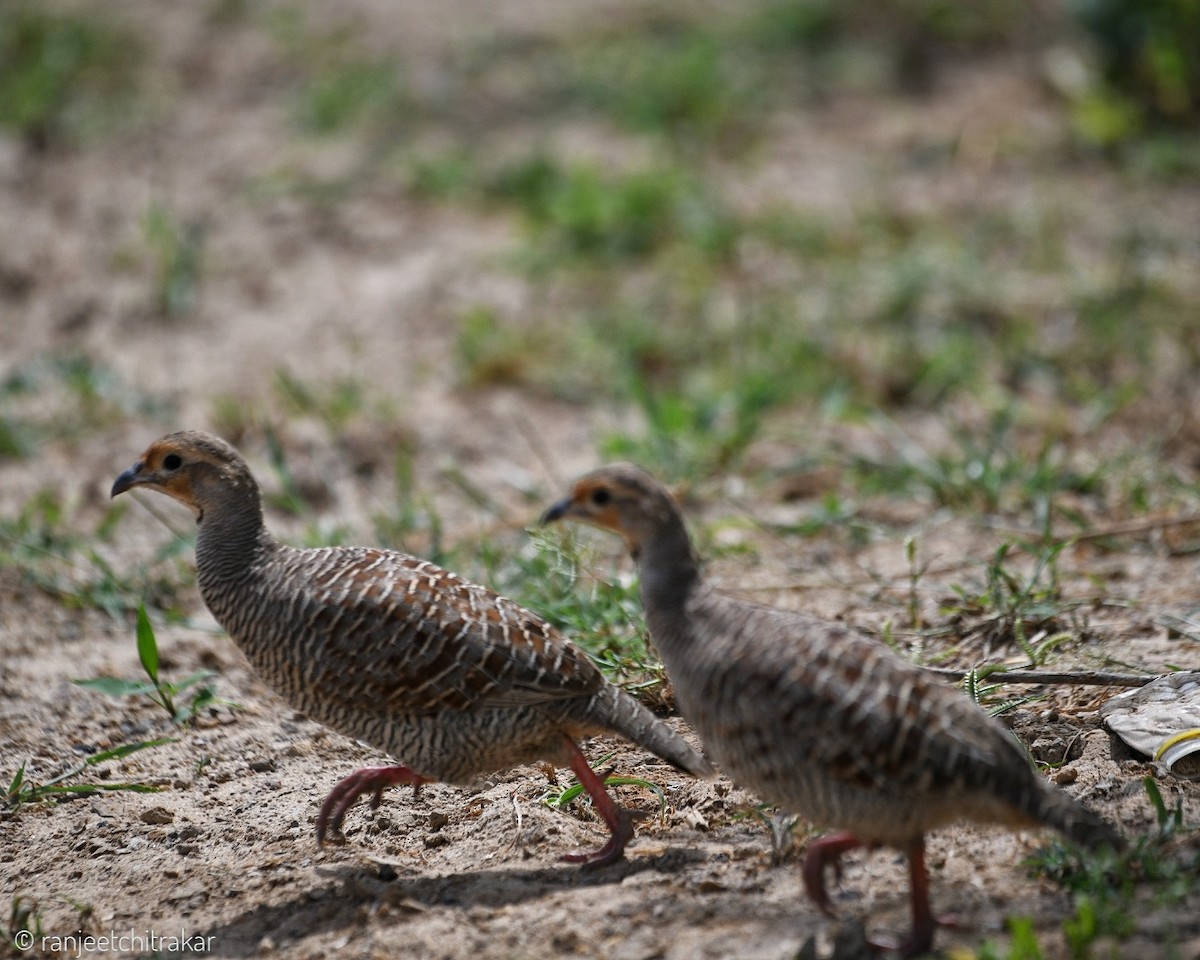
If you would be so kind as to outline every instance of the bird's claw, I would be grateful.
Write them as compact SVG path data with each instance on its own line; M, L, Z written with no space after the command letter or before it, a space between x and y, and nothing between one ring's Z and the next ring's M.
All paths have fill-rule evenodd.
M644 811L633 811L618 807L618 823L614 828L611 836L604 846L595 851L566 854L561 857L564 862L580 864L583 869L591 870L617 862L623 858L624 849L635 833L633 822L649 815Z
M316 820L316 834L318 845L323 845L328 841L337 844L345 842L342 826L346 813L362 795L371 795L370 808L375 811L381 804L384 790L391 786L408 783L417 786L427 779L404 766L403 765L361 768L339 781L330 792L322 804Z

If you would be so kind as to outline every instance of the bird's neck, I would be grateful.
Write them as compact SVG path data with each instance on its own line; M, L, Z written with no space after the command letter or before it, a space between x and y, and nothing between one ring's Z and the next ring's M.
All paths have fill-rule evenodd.
M695 552L681 517L673 516L653 535L640 543L636 557L639 570L641 595L652 637L664 657L669 657L671 650L689 646L686 618L688 599L702 586L702 573L700 561Z
M279 546L265 528L260 499L256 489L238 490L238 496L225 498L217 505L207 505L199 516L196 546L197 572L202 595L218 621L222 621L223 598L248 585L263 558Z

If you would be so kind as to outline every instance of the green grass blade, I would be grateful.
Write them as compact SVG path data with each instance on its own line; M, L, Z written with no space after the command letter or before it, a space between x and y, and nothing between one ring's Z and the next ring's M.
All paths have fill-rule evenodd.
M153 682L158 685L159 658L154 631L145 608L145 604L140 604L137 613L137 645L139 657L146 672Z
M128 696L145 694L154 692L156 688L154 684L143 681L126 680L121 678L104 676L95 678L77 678L70 680L74 684L84 688L96 690L109 696Z
M12 781L11 781L6 793L6 797L15 797L19 792L23 783L26 766L26 763L23 762L16 772Z
M622 786L636 786L651 790L659 797L661 809L665 810L666 806L665 794L661 787L654 783L637 777L617 776L609 776L604 782L605 787ZM560 809L564 808L583 793L585 789L583 785L577 781L556 795L550 794L546 800L547 805Z
M123 791L141 793L158 792L161 788L154 785L132 782L128 783L110 783L62 784L34 788L38 796L57 794L81 794L85 795L99 791Z
M95 754L87 758L85 762L88 765L96 765L110 760L123 758L137 751L169 743L175 742L175 738L159 738L153 740L121 745L112 749Z
M216 676L214 671L207 669L202 669L190 675L178 683L166 685L173 695L177 695L197 684L211 679Z

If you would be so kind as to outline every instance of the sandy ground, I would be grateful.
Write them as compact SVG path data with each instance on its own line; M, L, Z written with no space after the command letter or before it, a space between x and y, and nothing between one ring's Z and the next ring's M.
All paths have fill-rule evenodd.
M602 841L603 828L583 802L559 811L542 802L548 775L538 767L504 771L473 786L391 791L379 811L353 810L345 847L317 848L312 821L324 793L352 768L386 759L296 714L257 679L190 590L183 596L186 620L158 626L165 672L217 671L218 693L241 706L208 711L192 728L174 728L158 708L78 689L70 678L139 674L131 624L40 591L12 567L0 570L0 780L7 783L20 765L42 782L99 749L162 736L174 741L88 773L99 782L135 781L159 787L156 793L103 792L0 817L0 910L16 896L36 905L45 936L27 955L75 955L68 934L142 936L116 953L188 955L201 936L210 956L493 958L569 957L791 960L811 938L826 957L840 932L901 933L909 924L903 861L888 851L850 856L834 899L847 922L831 923L804 899L796 858L809 837L799 826L791 856L775 857L770 832L751 798L725 780L699 784L621 742L593 741L588 755L661 786L665 802L643 788L618 788L620 802L649 812L623 864L586 873L556 858ZM513 223L415 204L392 191L367 188L335 207L318 209L286 196L248 201L247 177L281 167L336 163L333 147L297 147L278 93L281 71L261 30L217 26L192 7L128 1L112 5L154 36L154 64L173 106L142 131L81 150L42 155L0 139L0 377L55 351L79 350L116 375L118 415L0 463L0 514L13 518L39 489L58 491L83 529L94 529L113 479L155 435L180 426L215 427L220 397L252 409L270 408L273 370L318 383L354 375L388 398L393 409L336 438L300 417L280 427L294 469L326 493L321 521L369 538L368 517L389 504L392 451L404 443L415 450L416 481L439 508L450 541L485 528L514 542L567 478L595 464L595 437L619 421L619 412L590 409L515 388L465 391L454 372L453 319L472 302L522 303L531 293L495 260L513 239ZM741 189L794 189L793 202L829 207L872 175L861 151L958 126L1047 122L1036 97L993 98L997 84L1022 87L1003 63L937 90L920 117L901 103L875 112L857 102L780 120L778 145ZM1047 837L955 828L929 838L935 909L959 919L937 939L943 951L1007 942L1006 917L1031 916L1047 957L1067 956L1061 921L1072 913L1071 895L1021 864ZM1167 629L1160 613L1190 614L1196 562L1152 544L1124 554L1077 549L1062 559L1067 594L1099 579L1119 581L1130 606L1088 609L1085 640L1055 657L1055 667L1085 666L1104 652L1149 673L1200 662L1200 643ZM725 587L878 629L895 612L907 565L899 543L757 540L753 565L731 557L713 568ZM1140 780L1151 770L1102 730L1095 709L1113 690L1046 688L1044 699L1007 716L1025 741L1056 763L1064 787L1134 836L1153 825ZM419 54L480 30L560 29L609 15L622 4L457 3L436 18L421 5L360 2L343 5L375 44ZM196 312L164 322L146 306L146 271L127 256L152 198L205 227L208 262ZM922 603L933 617L961 558L987 559L1002 536L918 506L910 517L932 566L947 569L922 581ZM1200 900L1196 893L1167 910L1146 899L1129 941L1101 945L1094 956L1200 957ZM121 568L146 560L175 536L139 501L101 552ZM1021 196L1022 186L967 162L951 182L895 182L916 204L952 189ZM1169 806L1181 799L1191 823L1200 818L1200 788L1167 778L1160 785ZM730 512L735 488L702 490L693 507L710 520ZM18 414L40 415L73 401L53 392L9 401ZM758 489L754 509L777 518L804 505ZM241 441L261 476L269 473L261 433L251 429ZM447 475L449 466L491 495L487 514ZM302 535L298 520L272 511L270 523L282 537ZM187 530L187 516L157 504L175 531ZM1171 208L1186 222L1194 195ZM876 573L897 584L880 592Z

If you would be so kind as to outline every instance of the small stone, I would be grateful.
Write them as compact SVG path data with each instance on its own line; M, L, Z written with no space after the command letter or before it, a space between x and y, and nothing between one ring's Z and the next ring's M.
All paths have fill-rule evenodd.
M1065 767L1056 772L1054 778L1054 782L1059 785L1067 785L1075 783L1078 779L1078 772L1075 768L1069 767Z
M138 818L144 823L154 825L160 825L172 823L176 817L171 810L161 806L155 806L142 811Z

